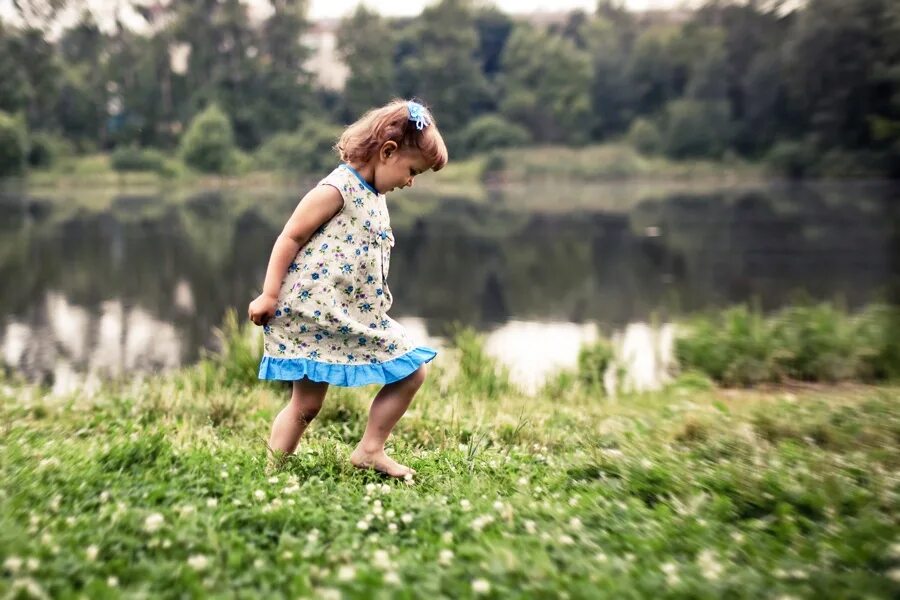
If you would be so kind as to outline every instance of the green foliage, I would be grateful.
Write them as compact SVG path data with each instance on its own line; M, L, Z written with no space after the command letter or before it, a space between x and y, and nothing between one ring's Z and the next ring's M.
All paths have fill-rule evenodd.
M501 106L503 112L509 119L525 126L537 141L579 143L587 142L590 101L588 86L591 75L589 54L575 46L571 40L523 24L515 27L508 41L502 57L502 76L504 96Z
M186 164L191 167L203 172L214 173L225 173L233 164L235 147L232 127L227 115L217 106L213 104L194 118L181 143L181 154Z
M659 153L662 149L662 137L658 127L650 119L638 118L633 121L627 134L627 140L641 153L650 155Z
M340 128L314 121L304 125L297 132L277 134L267 141L260 147L255 156L256 163L263 168L303 173L315 173L333 167L337 159L333 147L341 133Z
M0 177L20 174L24 172L27 156L27 135L25 126L22 120L0 111Z
M263 341L262 330L247 320L239 320L235 309L229 309L224 318L222 327L216 330L216 335L219 345L218 351L209 355L205 363L200 365L201 370L212 370L216 379L227 387L242 387L258 384L258 368L263 355Z
M337 43L340 56L350 70L343 92L343 99L349 118L356 119L370 108L386 103L394 94L394 50L390 41L394 32L383 17L360 4L354 13L341 22L337 35Z
M506 119L500 115L489 114L480 116L468 124L459 135L460 145L464 155L517 146L523 146L530 142L531 137L528 131L523 127Z
M584 347L579 351L577 372L579 382L593 390L604 390L604 375L613 358L613 350L608 341L602 339L590 345Z
M808 144L800 141L780 141L771 148L766 158L767 165L775 173L793 179L799 179L807 176L813 172L816 164L816 156L815 149Z
M143 171L162 173L166 171L166 160L162 153L157 150L150 148L140 148L132 146L127 146L118 148L113 152L110 159L112 168L117 171L123 172L134 171L138 172Z
M729 125L728 108L726 104L691 100L674 100L666 106L664 121L663 142L663 149L668 156L679 159L694 157L709 156L720 157L729 139Z
M29 138L29 148L27 162L30 167L39 168L48 168L53 166L61 159L67 158L75 154L75 149L72 143L65 138L55 134L40 131L38 132L32 132Z
M716 381L731 386L746 386L789 379L832 382L846 380L874 381L895 378L900 370L900 355L891 332L897 331L898 309L879 305L871 306L855 317L828 304L787 308L768 318L744 306L733 307L716 316L696 318L682 329L676 341L676 354L681 367L704 373Z
M457 385L468 393L475 394L484 399L493 399L503 394L508 394L512 389L509 379L508 371L487 354L484 348L484 338L470 328L459 328L452 337L452 344L459 354L459 372Z

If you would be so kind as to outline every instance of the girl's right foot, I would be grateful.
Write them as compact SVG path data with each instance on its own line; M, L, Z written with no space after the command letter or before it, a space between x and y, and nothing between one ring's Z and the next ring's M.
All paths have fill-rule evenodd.
M363 469L373 469L377 471L396 478L404 478L408 475L415 475L416 471L408 466L398 463L387 456L383 450L376 453L368 453L357 447L350 456L350 461L355 467Z

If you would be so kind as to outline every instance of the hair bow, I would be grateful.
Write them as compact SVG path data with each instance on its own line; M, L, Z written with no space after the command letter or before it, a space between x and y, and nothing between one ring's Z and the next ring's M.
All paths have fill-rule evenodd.
M430 124L428 113L424 106L414 101L408 101L409 119L410 120L415 122L417 129L421 130Z

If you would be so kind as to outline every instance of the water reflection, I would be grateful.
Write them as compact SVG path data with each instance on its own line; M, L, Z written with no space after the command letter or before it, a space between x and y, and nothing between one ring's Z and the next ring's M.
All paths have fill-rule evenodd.
M484 198L438 197L419 192L402 197L390 206L396 239L390 279L396 294L392 316L410 324L422 339L438 340L459 323L490 333L489 350L509 362L516 380L529 388L557 367L572 366L578 347L600 332L642 342L641 347L665 348L665 343L628 324L667 321L680 314L755 299L765 310L780 307L802 295L815 299L840 299L851 307L884 298L898 273L896 187L885 185L771 186L627 200L628 188L577 186L570 195L564 186L556 186L539 202L540 190L494 190ZM272 243L297 200L293 191L281 194L205 193L186 198L163 196L120 196L99 210L87 202L59 202L19 196L0 196L0 334L4 364L33 378L56 382L62 370L106 376L170 367L194 360L214 342L212 332L230 306L242 312L261 284ZM664 350L662 356L634 358L634 373L658 373L667 360ZM638 379L626 384L640 389L649 379Z

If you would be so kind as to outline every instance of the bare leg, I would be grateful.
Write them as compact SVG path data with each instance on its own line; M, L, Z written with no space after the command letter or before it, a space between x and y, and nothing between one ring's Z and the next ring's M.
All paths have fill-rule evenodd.
M277 465L288 455L294 452L304 431L321 409L328 387L327 383L315 382L306 379L293 382L292 395L290 401L277 415L272 426L269 442L269 466Z
M351 455L350 460L353 465L362 468L372 468L393 477L404 477L407 473L415 474L415 470L400 464L387 457L384 451L384 445L393 428L400 418L405 413L415 394L424 382L427 368L423 364L413 373L402 380L384 386L376 396L371 405L368 423L363 437Z

